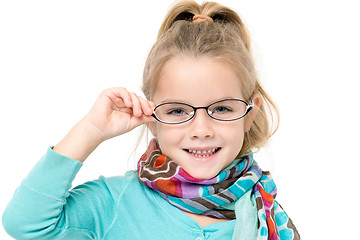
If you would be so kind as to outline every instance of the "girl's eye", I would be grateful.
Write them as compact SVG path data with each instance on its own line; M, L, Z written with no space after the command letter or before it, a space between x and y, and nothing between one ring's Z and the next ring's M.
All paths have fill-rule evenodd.
M182 115L187 114L185 110L181 109L171 109L167 111L167 114L170 115L178 116Z
M225 113L233 111L229 108L224 106L219 106L215 108L213 112L216 113Z

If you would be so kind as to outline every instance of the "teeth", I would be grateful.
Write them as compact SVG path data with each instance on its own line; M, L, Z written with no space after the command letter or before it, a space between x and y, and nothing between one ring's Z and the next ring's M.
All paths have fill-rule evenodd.
M216 150L218 148L214 148L212 149L204 150L200 151L202 150L196 150L188 149L189 153L191 153L196 157L208 157L213 154Z
M209 157L211 155L202 155L194 154L195 157Z

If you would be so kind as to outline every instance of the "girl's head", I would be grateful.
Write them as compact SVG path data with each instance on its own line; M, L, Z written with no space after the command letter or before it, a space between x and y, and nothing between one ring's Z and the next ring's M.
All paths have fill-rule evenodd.
M244 100L249 103L254 99L255 109L242 119L230 122L220 122L209 117L207 123L211 122L207 131L217 134L221 131L236 131L236 134L226 134L233 137L233 142L238 146L230 155L239 156L252 149L260 148L273 133L268 114L273 115L271 110L277 111L271 100L262 88L258 80L250 50L250 39L246 29L239 16L229 8L210 2L199 5L193 1L182 1L172 7L166 17L159 31L158 38L150 52L145 65L142 89L146 98L158 104L167 100L175 100L187 103L196 107L201 106L206 106L222 98L235 98ZM201 121L203 112L199 109L194 119L189 122L177 125L165 125L157 122L149 126L153 134L158 137L160 146L164 153L165 144L158 135L162 133L180 135L190 129ZM199 146L215 147L210 143L195 143ZM206 129L206 124L197 125L197 131L202 126ZM224 145L219 152L225 152ZM170 91L173 96L169 99Z

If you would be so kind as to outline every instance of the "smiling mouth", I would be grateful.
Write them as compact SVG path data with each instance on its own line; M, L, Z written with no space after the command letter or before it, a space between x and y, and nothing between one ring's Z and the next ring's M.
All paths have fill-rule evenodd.
M209 157L217 152L222 148L219 147L217 148L213 148L205 150L188 149L183 149L187 152L192 155L196 157Z

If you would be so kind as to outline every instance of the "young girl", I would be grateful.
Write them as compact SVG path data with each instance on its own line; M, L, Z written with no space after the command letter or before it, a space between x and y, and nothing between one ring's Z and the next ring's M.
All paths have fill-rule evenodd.
M17 189L3 216L3 224L8 233L18 239L301 239L291 220L275 200L276 187L269 173L261 170L253 158L252 150L260 148L274 132L268 115L277 110L257 79L250 50L250 41L247 31L238 15L230 9L215 3L198 4L192 0L176 3L169 12L160 29L157 41L151 50L144 69L143 84L144 99L122 88L113 88L103 91L88 114L74 126L61 142L49 149ZM102 178L70 189L72 181L86 159L97 146L106 140L130 131L139 125L146 125L155 138L150 142L147 150L139 160L137 170L128 172L125 176Z

